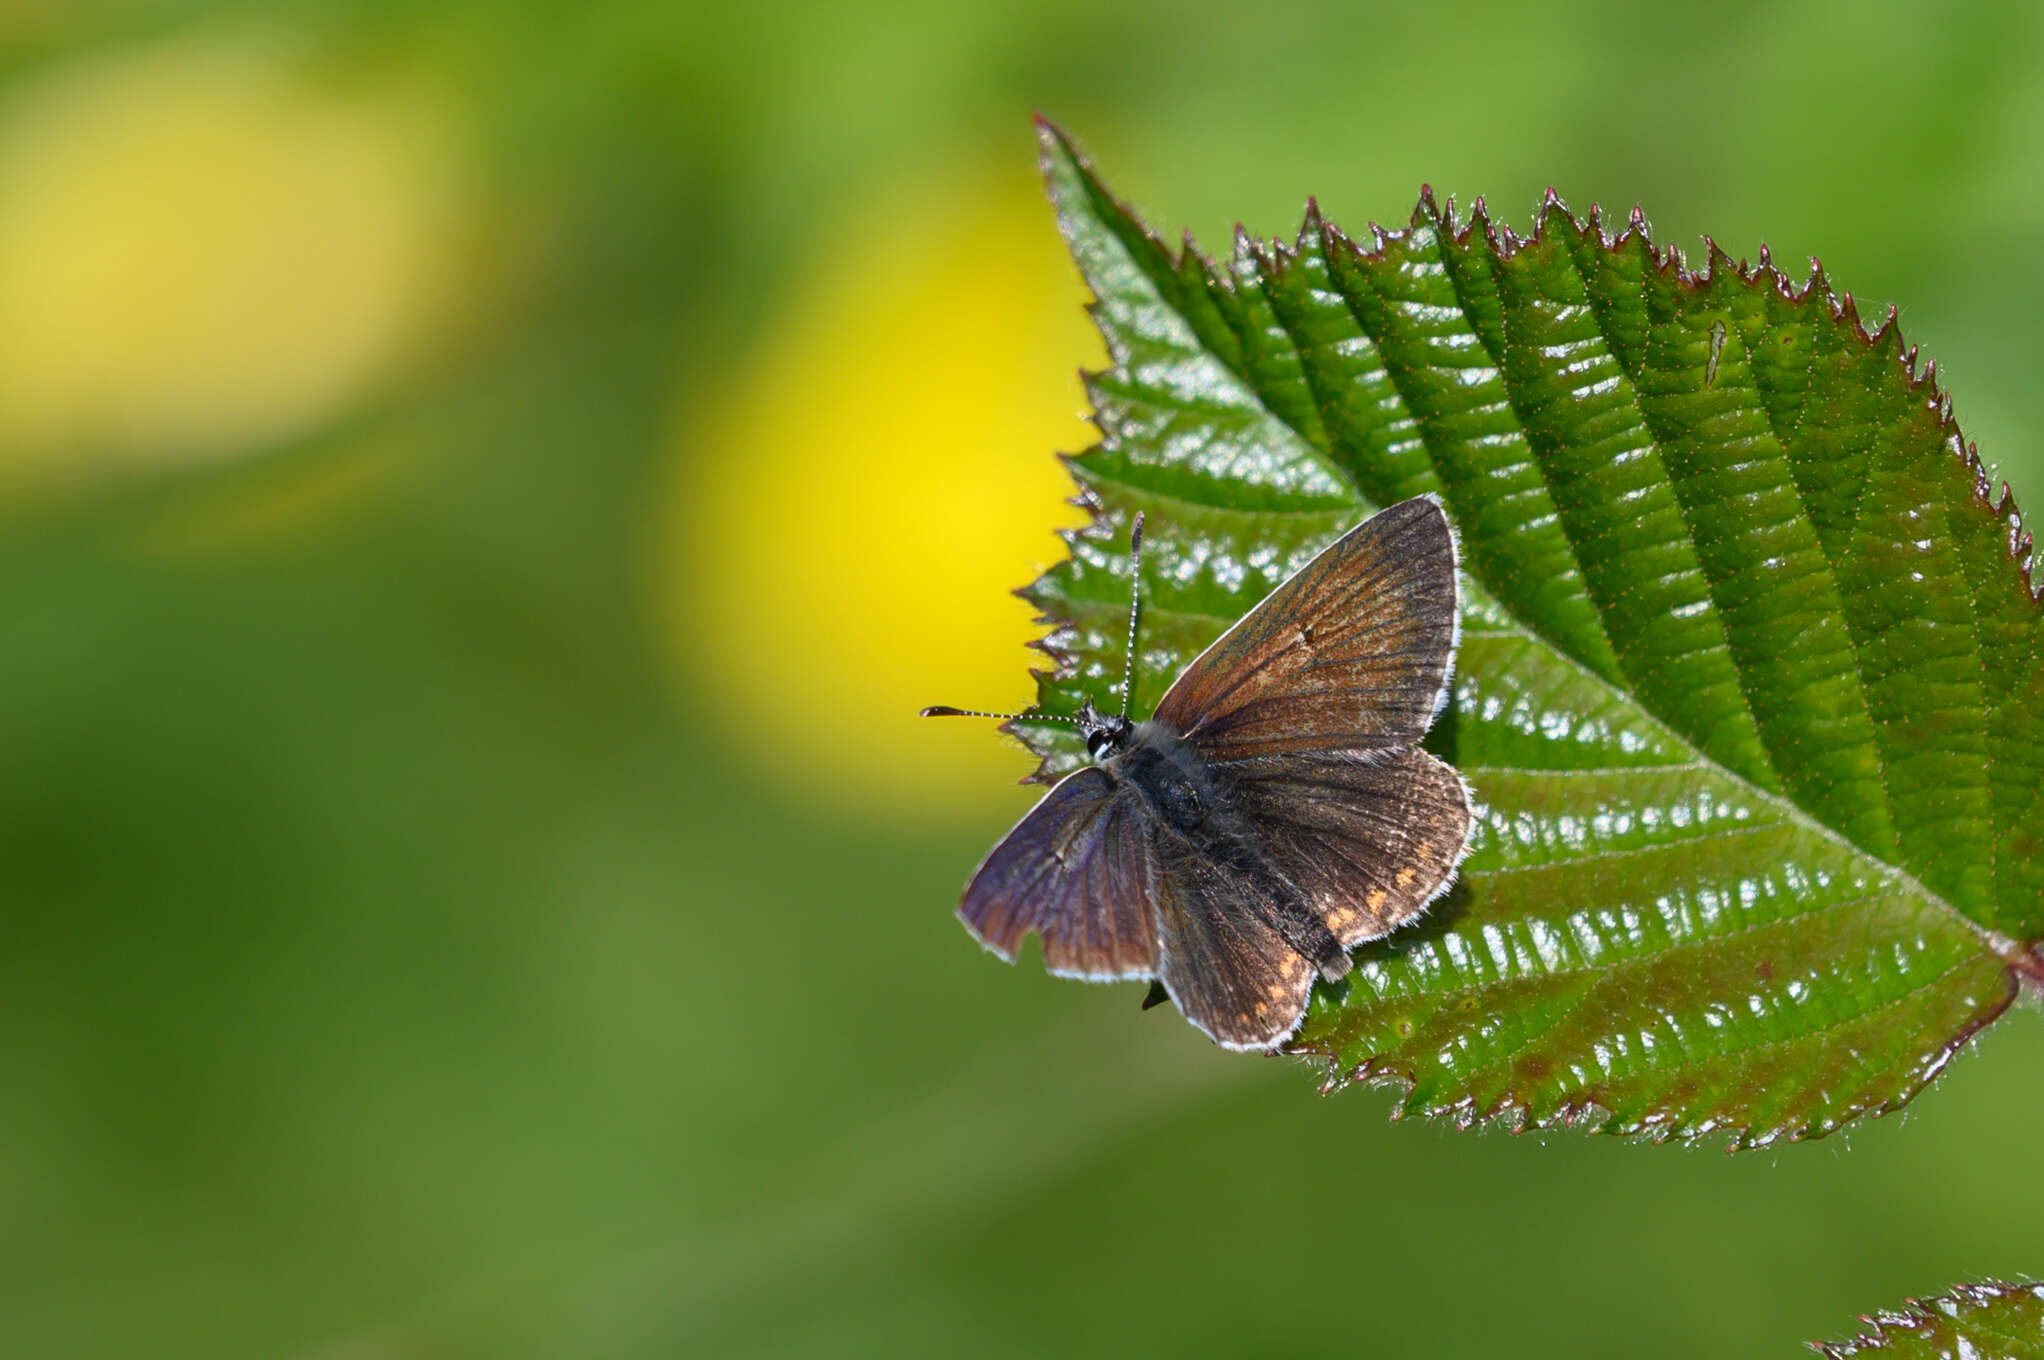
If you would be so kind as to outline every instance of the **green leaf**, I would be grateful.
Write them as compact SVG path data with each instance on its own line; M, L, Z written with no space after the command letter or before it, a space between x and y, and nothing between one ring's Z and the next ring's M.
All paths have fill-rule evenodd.
M1309 210L1293 245L1239 240L1227 265L1163 247L1107 190L1061 132L1043 126L1043 169L1114 363L1087 380L1101 441L1068 461L1099 521L1069 538L1070 556L1021 593L1041 610L1056 671L1039 675L1041 709L1064 714L1119 684L1128 590L1125 522L1147 510L1144 625L1133 711L1146 712L1196 652L1341 531L1380 506L1427 491L1442 498L1463 539L1466 608L1453 705L1428 741L1470 779L1480 822L1458 886L1421 921L1359 951L1349 980L1319 988L1293 1051L1326 1056L1330 1088L1360 1077L1404 1086L1403 1111L1540 1126L1563 1121L1662 1138L1724 1133L1738 1146L1814 1136L1905 1103L2044 969L2032 947L2044 932L2044 670L2036 665L2044 619L2028 580L2029 541L2005 486L1999 496L1891 318L1871 335L1819 272L1797 289L1768 263L1736 267L1713 247L1701 273L1651 243L1638 212L1616 235L1547 198L1530 239L1422 196L1408 228L1356 243ZM1012 723L1050 778L1085 759L1067 727Z
M1902 1311L1861 1319L1871 1330L1842 1343L1811 1343L1811 1348L1834 1360L1874 1353L1897 1360L1937 1360L1942 1357L1964 1356L1987 1360L2037 1360L2044 1355L2044 1284L1991 1282L1957 1286L1950 1294L1927 1300L1910 1300Z

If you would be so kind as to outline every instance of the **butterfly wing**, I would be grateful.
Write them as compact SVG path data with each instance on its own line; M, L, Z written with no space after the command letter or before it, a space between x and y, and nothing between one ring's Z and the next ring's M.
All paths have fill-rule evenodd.
M1098 766L1087 766L1066 777L995 847L969 882L957 914L983 946L1012 963L1025 936L1033 931L1042 937L1045 965L1055 974L1101 980L1151 978L1155 965L1155 930L1151 904L1155 867L1134 796Z
M1285 903L1269 876L1246 872L1216 857L1187 852L1157 826L1153 846L1158 978L1186 1018L1221 1046L1239 1050L1268 1050L1293 1035L1303 1018L1317 970L1285 939L1279 924Z
M1402 746L1416 742L1431 724L1443 702L1457 639L1458 595L1455 542L1439 503L1424 496L1389 507L1349 532L1289 578L1190 664L1169 689L1155 712L1215 761L1279 752Z
M1385 934L1416 915L1450 884L1468 839L1473 814L1466 785L1455 770L1422 749L1279 753L1217 763L1214 770L1231 788L1237 811L1252 829L1271 870L1292 884L1344 949Z

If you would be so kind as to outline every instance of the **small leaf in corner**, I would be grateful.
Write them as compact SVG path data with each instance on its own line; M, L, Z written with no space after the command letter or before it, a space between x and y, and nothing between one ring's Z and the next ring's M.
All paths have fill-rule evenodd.
M1956 1286L1950 1293L1926 1300L1910 1300L1901 1311L1861 1318L1863 1332L1845 1342L1811 1342L1809 1348L1832 1360L1875 1355L1894 1360L1945 1360L1949 1357L1969 1357L1973 1360L2044 1360L2044 1284L1989 1282Z

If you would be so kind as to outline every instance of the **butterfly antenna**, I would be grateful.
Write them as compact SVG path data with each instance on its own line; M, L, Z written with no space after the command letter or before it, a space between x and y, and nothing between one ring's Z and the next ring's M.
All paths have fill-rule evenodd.
M1141 549L1144 515L1140 511L1136 514L1131 535L1132 571L1132 589L1121 708L1121 717L1126 717L1130 706L1140 595L1140 575Z
M965 716L1008 720L1027 719L1032 720L1062 722L1075 724L1079 721L1076 717L1029 711L1017 713L998 713L963 709L947 706L928 706L919 711L919 717Z

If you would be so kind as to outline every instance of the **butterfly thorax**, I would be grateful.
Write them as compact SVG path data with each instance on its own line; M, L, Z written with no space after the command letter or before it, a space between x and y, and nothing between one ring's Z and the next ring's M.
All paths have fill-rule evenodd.
M1206 846L1225 834L1225 795L1208 764L1169 723L1153 720L1133 726L1123 747L1101 763L1108 773L1132 789L1162 824L1181 837Z
M1209 852L1229 850L1231 859L1240 857L1247 847L1231 844L1242 839L1236 819L1227 815L1228 799L1210 765L1183 738L1172 724L1155 718L1136 725L1125 717L1100 715L1087 700L1077 718L1093 761L1118 783L1132 789L1155 817L1174 834Z

